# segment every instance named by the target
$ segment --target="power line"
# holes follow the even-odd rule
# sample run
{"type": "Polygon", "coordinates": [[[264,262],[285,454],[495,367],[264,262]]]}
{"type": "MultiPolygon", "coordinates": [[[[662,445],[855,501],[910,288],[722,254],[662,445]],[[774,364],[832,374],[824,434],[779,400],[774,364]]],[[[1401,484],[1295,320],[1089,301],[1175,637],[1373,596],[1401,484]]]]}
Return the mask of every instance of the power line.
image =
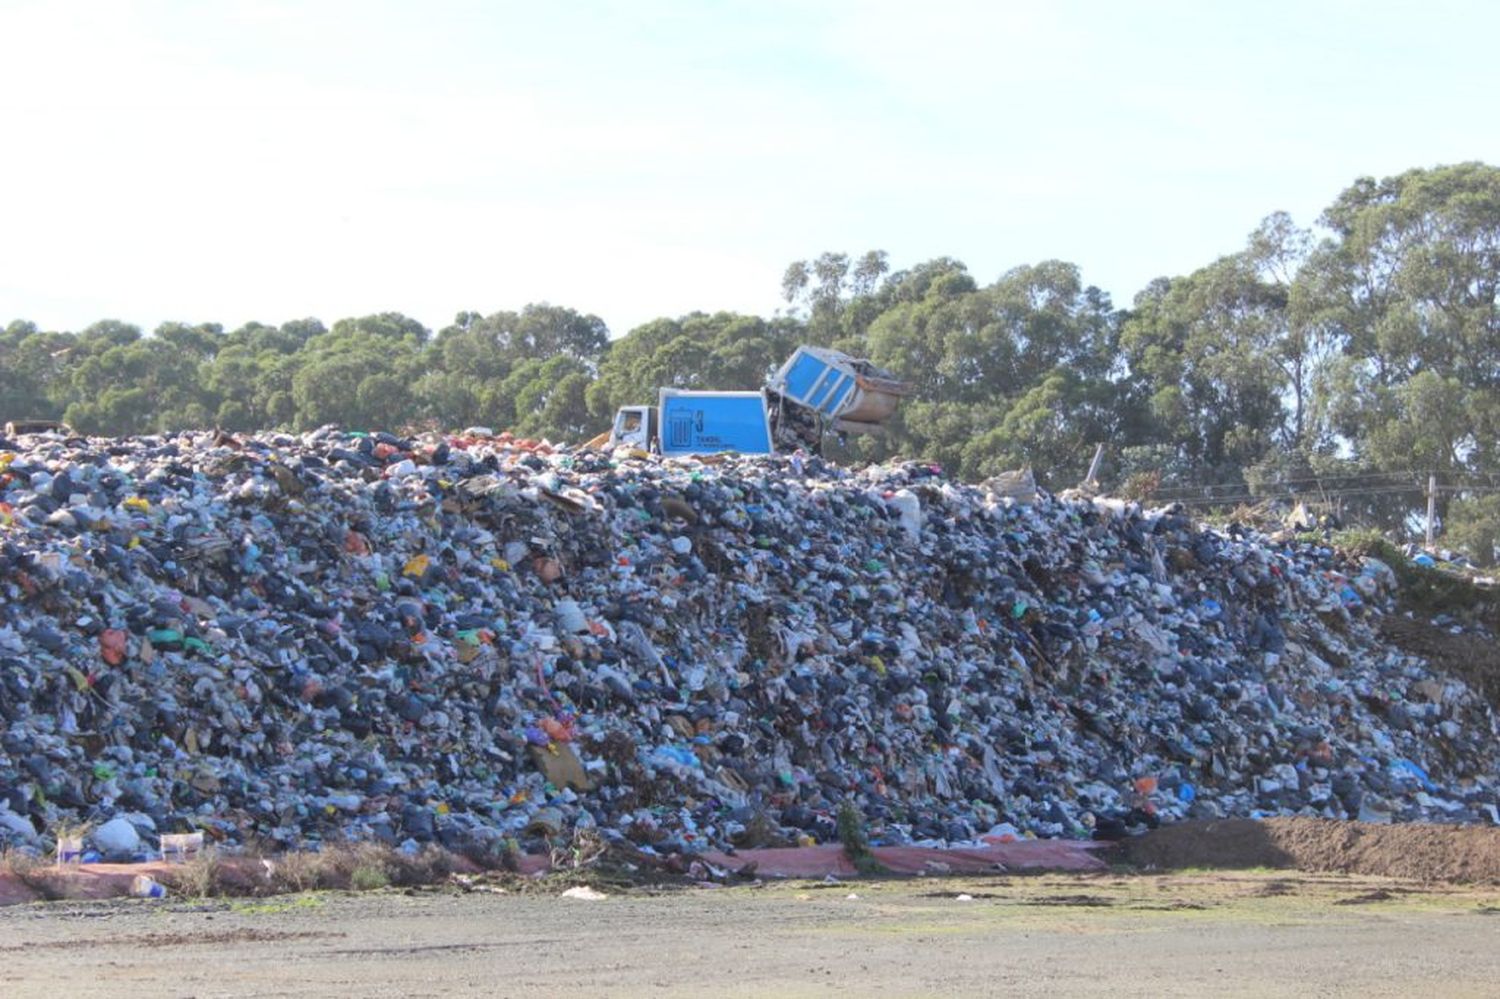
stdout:
{"type": "MultiPolygon", "coordinates": [[[[1287,501],[1296,501],[1307,497],[1289,493],[1264,493],[1254,494],[1242,492],[1236,495],[1168,498],[1153,495],[1149,501],[1188,506],[1219,506],[1280,500],[1287,501]]],[[[1343,498],[1374,495],[1393,495],[1408,493],[1426,495],[1425,487],[1418,485],[1393,487],[1370,487],[1323,491],[1319,496],[1326,498],[1343,498]]],[[[1500,493],[1500,486],[1490,485],[1464,485],[1460,486],[1439,486],[1437,491],[1452,494],[1468,493],[1489,494],[1500,493]]]]}
{"type": "Polygon", "coordinates": [[[1350,498],[1360,496],[1413,494],[1425,496],[1425,490],[1414,486],[1395,488],[1366,488],[1323,492],[1317,495],[1289,493],[1242,493],[1231,495],[1170,498],[1152,497],[1153,501],[1198,506],[1208,506],[1238,503],[1256,503],[1270,501],[1300,502],[1350,498]]]}
{"type": "MultiPolygon", "coordinates": [[[[1430,469],[1408,469],[1375,472],[1371,471],[1344,474],[1336,472],[1317,473],[1279,478],[1264,484],[1268,487],[1289,486],[1297,484],[1326,482],[1344,484],[1380,479],[1409,478],[1424,483],[1434,472],[1430,469]]],[[[1162,492],[1191,491],[1215,488],[1244,488],[1240,483],[1207,483],[1207,484],[1164,486],[1162,492]]],[[[1471,473],[1466,474],[1467,480],[1479,480],[1488,485],[1500,485],[1500,472],[1471,473]]]]}
{"type": "MultiPolygon", "coordinates": [[[[1353,475],[1342,475],[1336,474],[1279,479],[1265,484],[1266,488],[1280,488],[1303,484],[1338,483],[1341,489],[1345,483],[1356,483],[1383,479],[1410,478],[1421,487],[1420,483],[1429,473],[1403,472],[1362,473],[1353,475]]],[[[1238,483],[1227,483],[1222,485],[1212,484],[1197,486],[1168,486],[1158,491],[1158,495],[1174,493],[1197,493],[1216,488],[1231,488],[1242,491],[1247,487],[1238,483]]]]}
{"type": "MultiPolygon", "coordinates": [[[[1218,506],[1242,504],[1252,504],[1278,500],[1290,502],[1296,502],[1308,497],[1295,494],[1277,493],[1241,493],[1236,495],[1192,497],[1163,500],[1167,503],[1175,503],[1187,506],[1218,506]]],[[[1423,491],[1417,487],[1403,487],[1399,488],[1375,488],[1355,489],[1323,493],[1320,497],[1332,499],[1374,495],[1396,495],[1406,493],[1419,494],[1423,491]]]]}

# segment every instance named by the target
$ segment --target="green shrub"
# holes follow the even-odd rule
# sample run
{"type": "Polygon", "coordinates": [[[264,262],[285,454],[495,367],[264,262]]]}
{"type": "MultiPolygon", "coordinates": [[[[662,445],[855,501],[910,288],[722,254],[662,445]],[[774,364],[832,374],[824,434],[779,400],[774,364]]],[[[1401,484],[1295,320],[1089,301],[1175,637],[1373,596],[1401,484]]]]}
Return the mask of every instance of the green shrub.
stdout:
{"type": "Polygon", "coordinates": [[[383,867],[375,864],[362,864],[354,869],[350,876],[350,887],[356,891],[368,891],[384,888],[390,886],[390,878],[383,867]]]}

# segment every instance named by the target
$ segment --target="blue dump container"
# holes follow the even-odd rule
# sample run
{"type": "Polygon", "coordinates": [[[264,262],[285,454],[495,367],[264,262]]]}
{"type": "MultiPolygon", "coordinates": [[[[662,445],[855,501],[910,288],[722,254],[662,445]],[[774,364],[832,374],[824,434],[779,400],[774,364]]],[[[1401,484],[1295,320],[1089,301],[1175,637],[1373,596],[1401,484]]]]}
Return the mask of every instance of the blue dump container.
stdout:
{"type": "Polygon", "coordinates": [[[680,455],[731,451],[749,454],[767,454],[773,451],[769,412],[764,396],[759,392],[727,392],[662,389],[659,402],[661,451],[665,455],[680,455]]]}
{"type": "MultiPolygon", "coordinates": [[[[798,348],[770,381],[769,387],[786,399],[818,412],[826,419],[873,427],[883,423],[893,412],[898,401],[907,391],[906,385],[868,362],[853,358],[834,350],[803,345],[798,348]]],[[[846,429],[863,429],[856,425],[846,429]]]]}

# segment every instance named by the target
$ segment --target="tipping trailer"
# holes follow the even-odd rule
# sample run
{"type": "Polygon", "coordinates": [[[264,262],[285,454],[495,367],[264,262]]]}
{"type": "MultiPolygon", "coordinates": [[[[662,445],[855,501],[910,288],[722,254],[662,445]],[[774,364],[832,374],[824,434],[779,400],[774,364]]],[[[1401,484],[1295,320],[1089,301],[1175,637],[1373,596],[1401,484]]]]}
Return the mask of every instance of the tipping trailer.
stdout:
{"type": "Polygon", "coordinates": [[[630,445],[664,454],[695,454],[731,451],[756,455],[800,448],[817,454],[827,433],[879,433],[909,386],[871,363],[833,350],[803,345],[797,349],[760,391],[696,391],[661,388],[657,406],[622,406],[607,439],[610,446],[630,445]]]}
{"type": "Polygon", "coordinates": [[[878,433],[910,387],[868,361],[853,358],[834,350],[803,345],[799,347],[771,379],[766,388],[784,404],[797,406],[817,415],[832,431],[842,433],[878,433]]]}

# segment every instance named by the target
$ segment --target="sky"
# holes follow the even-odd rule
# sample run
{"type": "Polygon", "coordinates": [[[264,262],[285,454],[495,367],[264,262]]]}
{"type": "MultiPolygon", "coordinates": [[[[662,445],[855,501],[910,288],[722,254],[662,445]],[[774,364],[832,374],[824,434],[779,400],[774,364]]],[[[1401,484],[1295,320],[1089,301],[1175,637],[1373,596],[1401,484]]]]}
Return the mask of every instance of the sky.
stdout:
{"type": "Polygon", "coordinates": [[[982,284],[1021,264],[1063,258],[1123,307],[1154,277],[1186,273],[1240,247],[1261,218],[1282,209],[1306,226],[1355,178],[1476,159],[1500,164],[1500,131],[1491,120],[1500,86],[1500,4],[1363,0],[1223,2],[802,0],[515,3],[491,0],[233,2],[0,0],[0,323],[20,317],[59,331],[114,317],[149,329],[163,321],[241,323],[402,311],[436,330],[462,311],[492,312],[542,300],[602,316],[616,336],[654,317],[724,309],[771,315],[787,264],[828,251],[885,250],[896,269],[942,255],[961,259],[982,284]]]}

